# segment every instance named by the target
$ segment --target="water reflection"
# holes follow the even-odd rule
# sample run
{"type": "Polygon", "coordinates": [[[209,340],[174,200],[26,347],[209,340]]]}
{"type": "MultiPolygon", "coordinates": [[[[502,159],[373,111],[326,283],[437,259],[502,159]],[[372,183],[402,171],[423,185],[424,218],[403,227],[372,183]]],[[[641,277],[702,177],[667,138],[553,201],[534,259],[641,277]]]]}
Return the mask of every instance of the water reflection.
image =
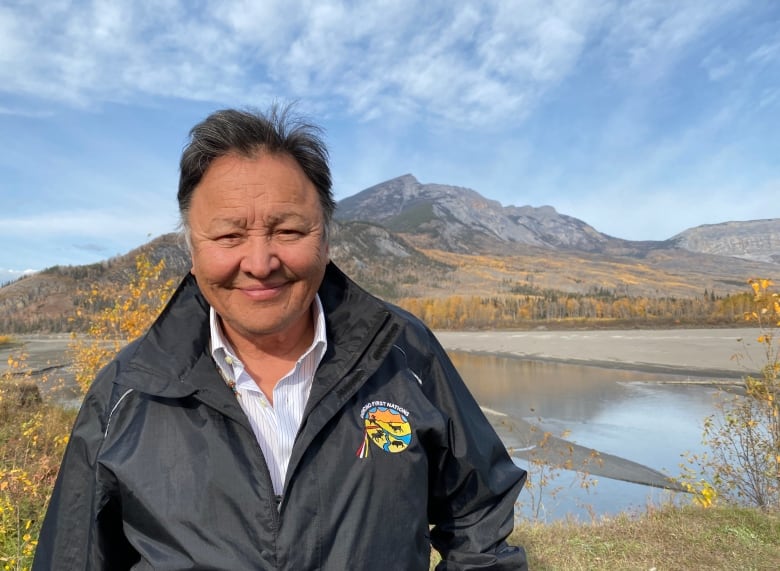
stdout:
{"type": "MultiPolygon", "coordinates": [[[[490,355],[453,352],[449,355],[480,404],[514,418],[533,422],[558,435],[569,432],[568,438],[578,444],[634,461],[673,476],[678,476],[682,453],[701,451],[702,420],[713,411],[714,388],[681,384],[687,378],[679,376],[523,360],[490,355]]],[[[565,487],[549,510],[548,516],[581,515],[587,512],[577,504],[588,504],[600,515],[644,507],[648,501],[658,501],[664,494],[647,487],[601,478],[595,489],[586,495],[576,488],[568,489],[568,477],[562,477],[559,484],[565,487]]]]}

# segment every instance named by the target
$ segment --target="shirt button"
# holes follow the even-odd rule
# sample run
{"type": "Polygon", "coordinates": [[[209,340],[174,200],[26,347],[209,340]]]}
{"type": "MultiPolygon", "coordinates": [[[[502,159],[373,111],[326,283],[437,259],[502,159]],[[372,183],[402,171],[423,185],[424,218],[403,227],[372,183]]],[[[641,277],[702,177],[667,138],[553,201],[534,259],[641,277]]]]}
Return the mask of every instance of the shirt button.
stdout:
{"type": "Polygon", "coordinates": [[[233,358],[229,355],[225,357],[225,362],[230,365],[234,364],[233,363],[233,358]]]}

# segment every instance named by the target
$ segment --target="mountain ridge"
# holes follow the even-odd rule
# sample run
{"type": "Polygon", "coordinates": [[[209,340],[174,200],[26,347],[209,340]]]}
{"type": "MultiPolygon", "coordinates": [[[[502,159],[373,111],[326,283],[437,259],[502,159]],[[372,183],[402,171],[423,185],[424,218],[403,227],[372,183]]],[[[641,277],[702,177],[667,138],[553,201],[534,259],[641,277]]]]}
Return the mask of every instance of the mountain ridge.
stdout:
{"type": "Polygon", "coordinates": [[[714,224],[707,224],[687,229],[671,238],[680,247],[693,251],[704,253],[721,254],[753,260],[780,264],[780,235],[778,219],[762,219],[746,221],[730,221],[714,224]]]}
{"type": "Polygon", "coordinates": [[[780,263],[780,219],[741,222],[730,221],[693,227],[664,240],[631,241],[603,233],[578,218],[560,213],[552,206],[504,206],[498,201],[486,198],[471,188],[433,183],[421,183],[411,174],[407,173],[372,186],[340,201],[335,216],[337,220],[362,220],[379,224],[421,246],[460,252],[477,252],[506,254],[513,244],[598,253],[644,257],[653,250],[679,248],[693,252],[723,255],[770,263],[780,263]]]}
{"type": "Polygon", "coordinates": [[[473,246],[488,250],[498,242],[510,242],[538,246],[557,247],[566,246],[591,251],[600,250],[599,242],[611,240],[579,219],[559,214],[552,206],[532,207],[502,206],[500,202],[486,198],[474,190],[464,187],[439,184],[421,184],[412,174],[405,174],[368,188],[352,196],[339,201],[336,213],[337,220],[364,220],[380,224],[395,232],[402,234],[411,232],[421,237],[427,236],[429,245],[454,251],[463,251],[464,247],[473,246]],[[576,232],[550,231],[556,228],[576,229],[576,232]]]}
{"type": "MultiPolygon", "coordinates": [[[[696,298],[704,292],[721,295],[745,291],[748,277],[777,278],[780,270],[780,219],[726,223],[693,227],[665,241],[631,241],[605,235],[583,221],[557,212],[553,206],[504,206],[469,188],[438,184],[421,184],[411,173],[379,183],[339,202],[331,234],[330,257],[366,289],[391,301],[407,298],[431,298],[457,295],[490,297],[549,290],[582,294],[598,291],[625,296],[696,298]]],[[[84,266],[65,267],[57,266],[0,287],[0,331],[68,330],[82,289],[96,285],[126,282],[133,271],[136,255],[146,253],[153,262],[166,259],[165,277],[180,277],[189,270],[189,258],[179,234],[162,235],[122,256],[84,266]]]]}

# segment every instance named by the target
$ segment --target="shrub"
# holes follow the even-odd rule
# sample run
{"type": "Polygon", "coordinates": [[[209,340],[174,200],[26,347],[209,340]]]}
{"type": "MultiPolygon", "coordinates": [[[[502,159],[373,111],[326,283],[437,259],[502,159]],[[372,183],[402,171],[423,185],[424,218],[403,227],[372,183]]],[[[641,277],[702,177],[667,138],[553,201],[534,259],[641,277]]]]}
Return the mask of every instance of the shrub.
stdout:
{"type": "MultiPolygon", "coordinates": [[[[76,413],[55,403],[41,400],[37,383],[48,382],[46,378],[35,378],[27,365],[25,354],[8,357],[8,368],[0,376],[0,566],[4,569],[30,569],[41,523],[76,413]]],[[[141,334],[157,316],[173,290],[173,280],[163,281],[160,276],[165,263],[152,264],[143,254],[136,259],[136,273],[126,288],[119,291],[99,290],[93,286],[87,297],[88,307],[79,311],[101,308],[92,312],[89,331],[86,337],[75,337],[70,348],[78,385],[85,392],[97,373],[125,343],[141,334]]]]}
{"type": "MultiPolygon", "coordinates": [[[[84,393],[94,379],[98,371],[105,366],[122,347],[131,340],[139,336],[151,325],[171,296],[175,284],[173,279],[163,280],[162,275],[165,264],[164,260],[160,260],[157,264],[153,264],[146,255],[141,254],[136,259],[136,272],[127,287],[118,291],[101,289],[93,286],[87,295],[86,310],[94,312],[86,336],[74,336],[71,351],[76,380],[84,393]],[[103,308],[96,311],[92,308],[103,308]]],[[[76,317],[80,317],[83,310],[78,310],[76,317]]]]}
{"type": "Polygon", "coordinates": [[[745,314],[745,319],[758,327],[757,341],[763,349],[763,361],[758,374],[744,377],[743,394],[722,393],[716,405],[716,412],[704,420],[703,442],[706,450],[704,454],[688,458],[688,463],[697,468],[686,468],[685,478],[700,476],[699,484],[683,483],[692,491],[697,492],[697,501],[707,506],[716,496],[730,502],[768,509],[780,509],[780,336],[780,297],[772,291],[773,283],[766,279],[749,281],[753,293],[752,306],[745,314]]]}

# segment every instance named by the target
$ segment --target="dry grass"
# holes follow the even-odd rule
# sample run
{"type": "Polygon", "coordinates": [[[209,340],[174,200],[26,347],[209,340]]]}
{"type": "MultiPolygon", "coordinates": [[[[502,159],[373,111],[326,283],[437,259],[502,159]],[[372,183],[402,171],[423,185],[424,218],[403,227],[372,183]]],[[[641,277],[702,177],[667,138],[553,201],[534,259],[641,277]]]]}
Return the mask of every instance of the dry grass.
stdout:
{"type": "Polygon", "coordinates": [[[4,335],[0,334],[0,347],[15,345],[16,341],[12,336],[8,335],[4,335]]]}
{"type": "Polygon", "coordinates": [[[530,570],[584,570],[589,569],[630,570],[702,570],[706,569],[777,570],[780,566],[780,514],[767,514],[754,509],[719,507],[705,509],[691,506],[682,508],[668,507],[651,511],[640,517],[620,516],[594,523],[586,524],[572,522],[542,523],[520,523],[514,533],[511,542],[524,546],[528,552],[530,570]]]}

